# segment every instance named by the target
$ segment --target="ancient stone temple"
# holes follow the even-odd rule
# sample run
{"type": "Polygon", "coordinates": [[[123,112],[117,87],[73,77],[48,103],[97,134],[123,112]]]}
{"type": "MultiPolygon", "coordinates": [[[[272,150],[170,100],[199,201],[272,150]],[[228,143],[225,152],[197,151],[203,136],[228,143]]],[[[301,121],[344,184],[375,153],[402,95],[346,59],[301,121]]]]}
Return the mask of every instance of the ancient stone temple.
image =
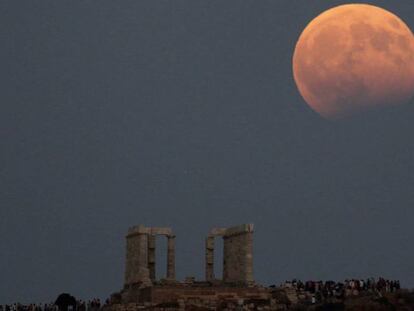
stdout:
{"type": "Polygon", "coordinates": [[[231,301],[269,301],[269,292],[264,288],[255,284],[253,276],[253,224],[244,224],[238,226],[226,228],[212,228],[205,239],[205,280],[197,281],[193,278],[188,278],[182,282],[176,281],[175,272],[175,236],[171,228],[147,227],[141,225],[130,228],[126,237],[126,258],[124,287],[121,292],[112,295],[112,304],[119,310],[132,309],[128,306],[133,305],[138,308],[140,306],[159,306],[164,304],[173,305],[182,310],[184,305],[197,301],[203,305],[215,306],[224,298],[231,301]],[[165,278],[157,278],[156,271],[156,236],[166,237],[167,243],[167,260],[166,264],[167,272],[165,278]],[[223,264],[222,279],[216,278],[214,274],[215,238],[223,238],[223,264]]]}

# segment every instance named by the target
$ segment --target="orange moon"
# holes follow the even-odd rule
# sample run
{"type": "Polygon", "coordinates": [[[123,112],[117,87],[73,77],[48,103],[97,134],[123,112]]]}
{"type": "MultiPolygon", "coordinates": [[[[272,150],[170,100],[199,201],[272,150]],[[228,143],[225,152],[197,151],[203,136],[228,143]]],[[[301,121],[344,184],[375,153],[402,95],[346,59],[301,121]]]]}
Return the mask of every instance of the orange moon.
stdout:
{"type": "Polygon", "coordinates": [[[296,46],[293,58],[293,72],[295,81],[301,95],[311,108],[327,119],[338,119],[374,108],[396,105],[408,102],[414,95],[414,36],[408,26],[398,17],[390,12],[375,6],[363,4],[348,4],[329,9],[310,22],[300,36],[296,46]]]}

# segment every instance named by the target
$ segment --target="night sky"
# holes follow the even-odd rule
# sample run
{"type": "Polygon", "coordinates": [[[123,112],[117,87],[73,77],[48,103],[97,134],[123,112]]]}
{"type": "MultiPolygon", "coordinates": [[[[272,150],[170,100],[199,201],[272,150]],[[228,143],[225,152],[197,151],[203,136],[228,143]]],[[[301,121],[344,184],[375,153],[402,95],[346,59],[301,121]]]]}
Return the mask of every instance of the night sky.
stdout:
{"type": "MultiPolygon", "coordinates": [[[[259,1],[106,1],[5,0],[0,2],[1,71],[0,120],[0,303],[23,302],[49,302],[62,292],[69,292],[79,298],[105,297],[122,288],[123,282],[126,231],[131,225],[172,226],[177,236],[177,272],[179,280],[189,276],[204,278],[204,238],[211,227],[255,223],[254,249],[255,279],[261,284],[277,284],[291,278],[334,280],[383,276],[401,280],[403,287],[414,287],[414,104],[364,114],[335,122],[325,120],[307,106],[297,90],[292,75],[292,57],[296,41],[308,22],[323,11],[346,1],[307,0],[259,1]]],[[[414,30],[414,0],[370,1],[398,15],[414,30]]],[[[158,276],[164,277],[166,241],[158,238],[158,276]]]]}

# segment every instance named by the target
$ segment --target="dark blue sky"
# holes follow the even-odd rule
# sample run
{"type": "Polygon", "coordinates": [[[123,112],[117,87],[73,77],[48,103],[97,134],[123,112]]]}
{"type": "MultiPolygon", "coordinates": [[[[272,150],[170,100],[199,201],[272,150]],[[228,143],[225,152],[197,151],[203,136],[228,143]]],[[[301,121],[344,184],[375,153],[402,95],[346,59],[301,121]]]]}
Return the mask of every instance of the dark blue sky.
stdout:
{"type": "MultiPolygon", "coordinates": [[[[414,287],[414,190],[414,104],[335,122],[326,121],[309,109],[300,96],[292,79],[291,60],[296,40],[309,21],[324,10],[347,1],[306,0],[260,1],[30,1],[0,1],[1,72],[0,123],[0,303],[50,301],[64,290],[82,298],[105,297],[122,287],[124,267],[124,236],[129,226],[139,224],[174,227],[177,237],[177,271],[179,279],[190,274],[202,279],[204,270],[204,237],[211,227],[251,222],[255,224],[255,279],[264,284],[278,283],[286,279],[343,279],[349,277],[383,276],[400,279],[405,287],[414,287]]],[[[410,0],[370,1],[396,13],[413,29],[414,2],[410,0]]],[[[159,269],[165,271],[164,262],[160,262],[159,269]]],[[[158,243],[165,250],[165,240],[158,243]]]]}

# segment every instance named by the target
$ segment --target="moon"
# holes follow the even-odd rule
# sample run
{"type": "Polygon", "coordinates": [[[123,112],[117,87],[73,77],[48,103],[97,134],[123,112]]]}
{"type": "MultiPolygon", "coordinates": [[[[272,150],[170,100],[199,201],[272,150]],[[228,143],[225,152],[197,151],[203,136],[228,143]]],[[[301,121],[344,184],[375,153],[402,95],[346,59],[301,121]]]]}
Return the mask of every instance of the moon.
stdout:
{"type": "Polygon", "coordinates": [[[300,36],[293,55],[293,71],[294,79],[301,95],[311,108],[322,116],[328,119],[339,119],[376,108],[397,105],[408,102],[414,95],[414,36],[408,26],[398,17],[392,13],[376,6],[364,4],[349,4],[335,7],[324,12],[309,23],[300,36]]]}

